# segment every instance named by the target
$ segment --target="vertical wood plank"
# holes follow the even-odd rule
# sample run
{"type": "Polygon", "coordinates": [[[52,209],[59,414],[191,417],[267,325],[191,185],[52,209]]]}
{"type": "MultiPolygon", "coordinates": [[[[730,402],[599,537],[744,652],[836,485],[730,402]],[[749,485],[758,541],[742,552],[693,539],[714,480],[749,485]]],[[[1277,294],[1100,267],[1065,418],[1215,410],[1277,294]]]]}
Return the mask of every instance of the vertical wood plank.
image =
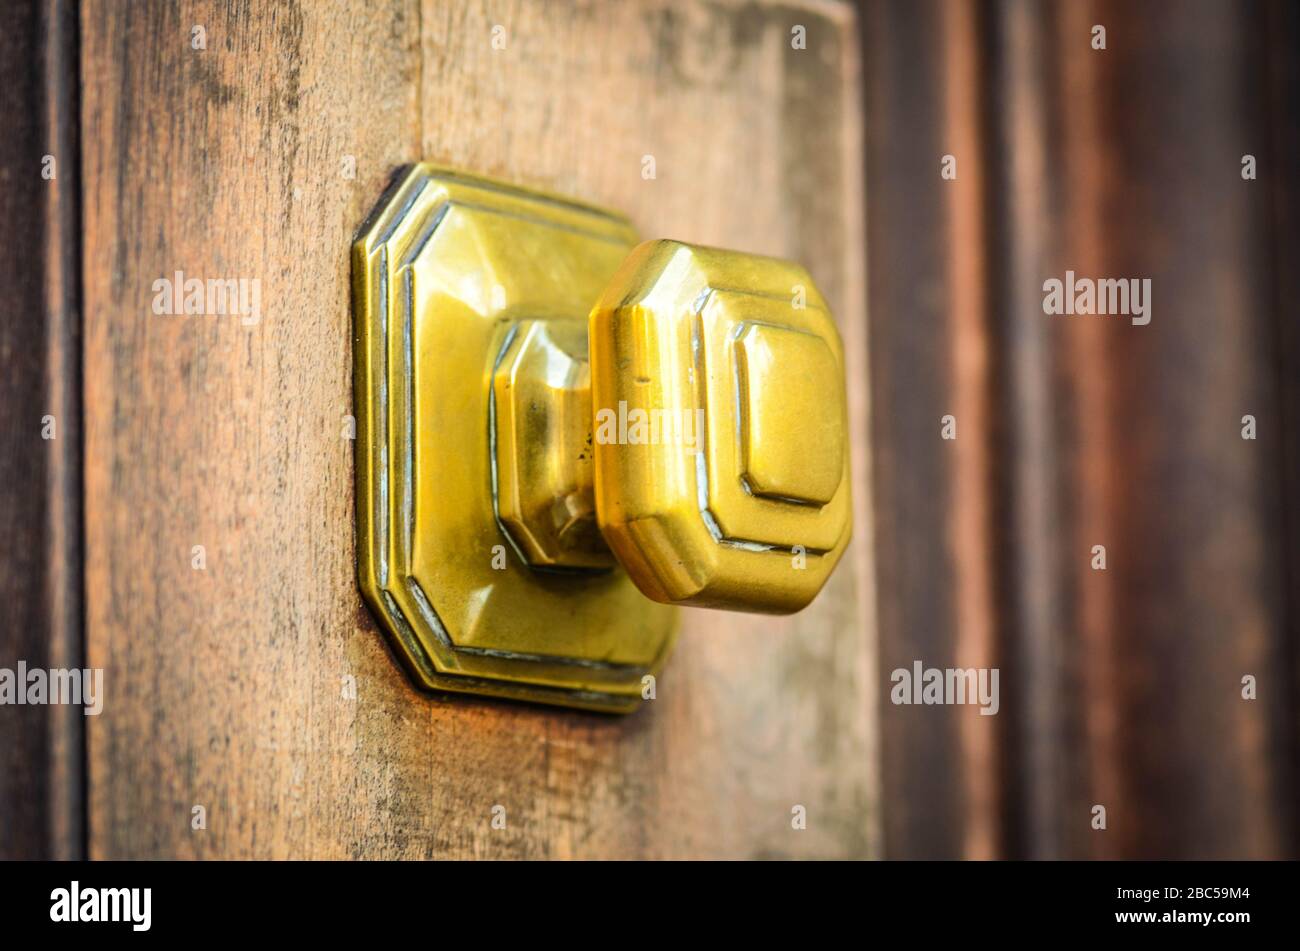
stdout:
{"type": "Polygon", "coordinates": [[[1081,685],[1088,799],[1108,807],[1107,835],[1090,835],[1080,850],[1098,857],[1277,858],[1294,853],[1294,671],[1285,610],[1285,535],[1279,480],[1284,435],[1279,393],[1270,205],[1276,182],[1292,170],[1267,165],[1256,181],[1242,180],[1242,154],[1269,150],[1266,40],[1261,9],[1206,4],[1080,4],[1061,12],[1055,42],[1066,50],[1095,23],[1112,23],[1106,56],[1063,56],[1062,99],[1079,107],[1062,112],[1063,218],[1075,226],[1062,234],[1051,272],[1151,278],[1153,319],[1145,328],[1094,319],[1066,320],[1056,331],[1057,359],[1073,381],[1060,409],[1067,433],[1059,452],[1078,461],[1062,522],[1070,545],[1067,574],[1078,604],[1072,627],[1081,685]],[[1108,570],[1091,571],[1086,554],[1092,544],[1107,544],[1108,570]],[[1256,700],[1243,699],[1242,678],[1251,674],[1263,686],[1256,700]],[[1242,416],[1255,416],[1260,438],[1242,440],[1242,416]]]}
{"type": "Polygon", "coordinates": [[[943,27],[913,34],[902,21],[912,4],[868,4],[869,189],[882,199],[871,206],[872,282],[882,597],[882,667],[916,656],[958,666],[956,643],[991,640],[1002,684],[992,801],[981,799],[969,772],[984,766],[945,710],[883,709],[887,855],[977,855],[972,843],[991,843],[993,854],[1017,857],[1273,858],[1296,854],[1296,764],[1295,457],[1295,339],[1287,253],[1296,247],[1294,11],[1279,5],[1004,2],[983,6],[966,22],[955,4],[921,7],[943,27]],[[1069,270],[1083,278],[1150,278],[1154,300],[1150,326],[1133,326],[1127,318],[1053,317],[1043,313],[1043,282],[1069,270]],[[979,476],[971,454],[943,453],[934,420],[949,410],[990,462],[992,477],[964,496],[955,488],[979,476]],[[968,563],[991,561],[995,597],[974,611],[961,608],[968,563]],[[941,77],[964,71],[974,56],[970,98],[960,105],[937,94],[941,77]],[[965,504],[984,510],[986,534],[951,535],[965,504]],[[959,158],[956,182],[937,173],[944,152],[959,158]],[[985,385],[962,388],[960,367],[970,363],[985,385]],[[1258,180],[1242,180],[1245,153],[1260,160],[1258,180]],[[968,200],[981,227],[956,230],[968,200]],[[1245,414],[1257,420],[1258,440],[1240,438],[1245,414]],[[1247,674],[1262,686],[1254,701],[1241,696],[1247,674]],[[1093,809],[1106,807],[1106,830],[1093,829],[1093,809]],[[1106,570],[1091,564],[1098,544],[1106,546],[1106,570]],[[1090,44],[1097,25],[1106,28],[1106,49],[1090,44]],[[955,48],[942,38],[965,22],[955,48]],[[944,361],[949,347],[964,352],[953,366],[944,361]]]}
{"type": "MultiPolygon", "coordinates": [[[[331,856],[404,853],[407,849],[385,765],[391,749],[359,746],[364,721],[390,715],[373,705],[378,682],[397,677],[357,597],[353,557],[351,442],[344,438],[344,417],[352,412],[348,250],[350,239],[396,166],[418,149],[419,12],[410,4],[87,4],[83,7],[86,234],[87,573],[89,657],[105,669],[109,706],[89,730],[91,856],[331,856]],[[153,314],[154,281],[180,271],[190,277],[260,280],[260,321],[247,326],[237,317],[172,317],[153,314]],[[357,677],[359,702],[342,699],[344,676],[357,677]],[[206,830],[192,829],[194,807],[206,810],[206,830]],[[195,571],[195,546],[203,546],[205,569],[195,571]],[[201,26],[207,49],[192,47],[201,26]]],[[[412,716],[421,702],[412,695],[398,716],[412,716]]]]}
{"type": "Polygon", "coordinates": [[[806,263],[839,316],[849,354],[854,425],[864,433],[867,398],[856,30],[849,7],[830,4],[576,4],[562,16],[543,2],[488,5],[334,3],[255,8],[86,6],[87,327],[89,653],[107,668],[113,704],[90,731],[92,854],[97,856],[618,857],[870,856],[876,849],[870,467],[865,439],[855,445],[855,545],[815,606],[790,620],[694,613],[651,707],[625,720],[413,691],[388,653],[356,590],[352,532],[352,445],[340,436],[351,402],[348,242],[397,165],[433,159],[623,208],[649,233],[796,257],[806,263]],[[251,329],[230,318],[169,318],[150,314],[151,281],[180,270],[191,276],[260,278],[263,319],[251,329]],[[357,156],[357,180],[339,175],[344,154],[357,156]],[[807,50],[791,49],[792,26],[807,27],[807,50]],[[808,830],[791,829],[793,806],[806,806],[808,830]],[[193,26],[206,27],[207,51],[190,48],[193,26]],[[507,828],[491,829],[491,808],[505,805],[507,828]],[[206,807],[207,829],[192,830],[193,806],[206,807]],[[192,569],[192,546],[205,545],[206,569],[192,569]],[[656,179],[641,178],[645,154],[655,156],[656,179]],[[500,24],[508,43],[494,51],[491,27],[500,24]],[[356,702],[339,688],[355,676],[356,702]]]}
{"type": "MultiPolygon", "coordinates": [[[[993,522],[989,501],[997,448],[990,379],[996,357],[989,336],[989,303],[985,289],[986,253],[984,129],[980,20],[970,4],[870,4],[863,17],[864,54],[867,62],[867,140],[872,358],[873,430],[881,617],[880,678],[883,686],[896,668],[991,666],[999,660],[995,608],[997,559],[989,547],[993,522]],[[939,178],[945,154],[957,158],[957,179],[939,178]],[[954,416],[957,439],[941,439],[946,416],[954,416]]],[[[892,705],[886,696],[881,704],[885,849],[890,858],[987,857],[1001,850],[999,763],[1001,717],[981,717],[974,708],[892,705]]]]}
{"type": "MultiPolygon", "coordinates": [[[[82,668],[81,410],[80,395],[78,159],[76,14],[71,3],[24,1],[6,12],[0,36],[0,115],[5,133],[0,139],[0,220],[6,222],[0,265],[0,600],[7,614],[0,631],[0,666],[18,675],[19,663],[40,670],[82,668]]],[[[0,858],[80,858],[83,854],[84,711],[71,705],[17,706],[7,703],[0,707],[0,858]]]]}
{"type": "Polygon", "coordinates": [[[1279,428],[1280,469],[1277,478],[1283,507],[1285,628],[1282,671],[1278,679],[1284,716],[1289,713],[1293,732],[1280,757],[1276,774],[1283,802],[1288,802],[1289,835],[1279,849],[1292,858],[1300,855],[1300,818],[1295,807],[1300,788],[1300,730],[1293,713],[1300,702],[1300,541],[1300,420],[1300,322],[1295,313],[1295,302],[1300,299],[1300,269],[1287,265],[1300,259],[1300,190],[1293,175],[1282,171],[1300,167],[1300,128],[1294,118],[1300,110],[1300,10],[1282,0],[1269,0],[1262,19],[1268,86],[1266,112],[1269,129],[1268,165],[1280,173],[1269,178],[1272,245],[1270,266],[1274,283],[1273,314],[1277,345],[1275,361],[1280,379],[1279,428]]]}

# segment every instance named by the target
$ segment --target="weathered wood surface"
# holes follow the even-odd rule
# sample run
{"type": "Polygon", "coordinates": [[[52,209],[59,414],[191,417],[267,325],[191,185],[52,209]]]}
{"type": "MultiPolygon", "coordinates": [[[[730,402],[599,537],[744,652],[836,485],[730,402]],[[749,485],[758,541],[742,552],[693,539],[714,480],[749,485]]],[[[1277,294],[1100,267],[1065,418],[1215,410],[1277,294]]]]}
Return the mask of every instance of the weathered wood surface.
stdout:
{"type": "Polygon", "coordinates": [[[564,12],[541,0],[500,6],[398,3],[85,5],[82,14],[85,172],[87,641],[90,664],[106,668],[107,709],[88,727],[90,854],[95,857],[868,856],[876,852],[873,625],[857,30],[849,7],[822,3],[581,3],[564,12]],[[814,607],[789,620],[693,612],[651,708],[625,720],[415,692],[397,668],[359,596],[354,576],[352,444],[341,436],[352,403],[348,243],[399,164],[430,159],[624,208],[644,233],[793,257],[806,263],[840,318],[850,362],[857,514],[855,545],[814,607]],[[152,282],[180,270],[188,276],[260,279],[262,319],[154,316],[152,282]],[[792,806],[807,807],[807,830],[791,829],[792,806]],[[791,49],[793,26],[806,26],[807,50],[791,49]],[[505,806],[507,828],[491,829],[491,808],[505,806]],[[193,807],[206,809],[206,829],[192,829],[193,807]],[[205,30],[206,50],[192,49],[193,27],[205,30]],[[656,178],[643,180],[644,155],[654,156],[656,178]],[[196,545],[206,548],[206,569],[192,568],[196,545]],[[493,49],[493,26],[504,26],[505,49],[493,49]],[[356,678],[356,701],[342,696],[347,676],[356,678]]]}

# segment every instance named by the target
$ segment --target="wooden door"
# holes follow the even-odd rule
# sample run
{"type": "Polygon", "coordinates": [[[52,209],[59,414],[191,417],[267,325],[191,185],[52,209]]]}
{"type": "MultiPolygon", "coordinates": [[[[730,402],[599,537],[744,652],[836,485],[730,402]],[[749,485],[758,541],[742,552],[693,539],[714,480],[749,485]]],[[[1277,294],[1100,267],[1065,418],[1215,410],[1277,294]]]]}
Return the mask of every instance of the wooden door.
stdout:
{"type": "Polygon", "coordinates": [[[1300,333],[1295,311],[1300,159],[1300,13],[1284,0],[1025,3],[1014,0],[680,0],[320,0],[280,3],[17,0],[0,28],[0,536],[0,678],[17,666],[104,668],[104,713],[0,703],[0,857],[758,856],[1272,858],[1299,855],[1300,333]],[[642,233],[790,257],[807,264],[838,316],[848,359],[855,511],[854,545],[816,603],[791,619],[693,611],[652,706],[624,719],[419,692],[410,688],[358,594],[355,578],[349,242],[397,167],[427,159],[625,210],[642,233]],[[1158,311],[1146,327],[1046,316],[1042,281],[1066,273],[1151,278],[1158,311]],[[259,280],[259,321],[157,316],[152,282],[176,275],[259,280]],[[999,711],[889,703],[894,671],[926,667],[1001,671],[999,711]]]}
{"type": "Polygon", "coordinates": [[[871,856],[877,851],[872,589],[858,33],[850,6],[815,2],[710,3],[508,3],[378,2],[119,4],[91,0],[80,9],[84,328],[85,648],[89,666],[105,668],[106,709],[87,723],[86,838],[90,857],[652,857],[871,856]],[[427,159],[624,209],[642,232],[804,261],[836,311],[846,346],[852,408],[855,540],[828,587],[808,610],[787,620],[692,610],[651,707],[624,719],[414,691],[390,653],[356,588],[352,443],[343,432],[352,404],[349,242],[398,166],[427,159]],[[176,273],[261,280],[260,322],[153,315],[153,281],[176,273]],[[492,828],[493,807],[505,807],[505,829],[492,828]]]}

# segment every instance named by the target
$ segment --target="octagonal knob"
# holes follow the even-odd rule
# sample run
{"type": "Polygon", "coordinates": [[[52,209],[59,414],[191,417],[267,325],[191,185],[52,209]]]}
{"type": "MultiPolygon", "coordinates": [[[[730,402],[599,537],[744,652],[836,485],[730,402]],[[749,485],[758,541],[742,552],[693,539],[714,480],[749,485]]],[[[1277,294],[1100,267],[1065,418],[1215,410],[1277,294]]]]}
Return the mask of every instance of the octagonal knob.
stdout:
{"type": "Polygon", "coordinates": [[[827,306],[806,271],[795,263],[658,239],[637,246],[610,280],[588,319],[595,513],[603,538],[639,589],[656,601],[785,614],[803,608],[821,588],[847,545],[851,521],[843,350],[827,306]]]}

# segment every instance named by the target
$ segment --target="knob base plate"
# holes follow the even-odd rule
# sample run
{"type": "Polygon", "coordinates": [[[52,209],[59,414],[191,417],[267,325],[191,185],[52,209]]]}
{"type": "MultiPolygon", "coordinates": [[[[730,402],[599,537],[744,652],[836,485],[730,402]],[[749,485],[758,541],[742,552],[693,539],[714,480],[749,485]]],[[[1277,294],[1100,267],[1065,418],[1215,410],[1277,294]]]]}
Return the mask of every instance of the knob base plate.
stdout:
{"type": "Polygon", "coordinates": [[[646,601],[623,570],[545,571],[528,565],[499,518],[494,501],[495,435],[493,384],[496,364],[523,322],[581,320],[638,238],[625,217],[588,205],[421,163],[402,172],[360,232],[352,250],[356,426],[357,560],[360,589],[393,648],[418,685],[429,689],[484,694],[602,711],[629,712],[642,704],[648,677],[658,674],[676,636],[677,608],[646,601]]]}

